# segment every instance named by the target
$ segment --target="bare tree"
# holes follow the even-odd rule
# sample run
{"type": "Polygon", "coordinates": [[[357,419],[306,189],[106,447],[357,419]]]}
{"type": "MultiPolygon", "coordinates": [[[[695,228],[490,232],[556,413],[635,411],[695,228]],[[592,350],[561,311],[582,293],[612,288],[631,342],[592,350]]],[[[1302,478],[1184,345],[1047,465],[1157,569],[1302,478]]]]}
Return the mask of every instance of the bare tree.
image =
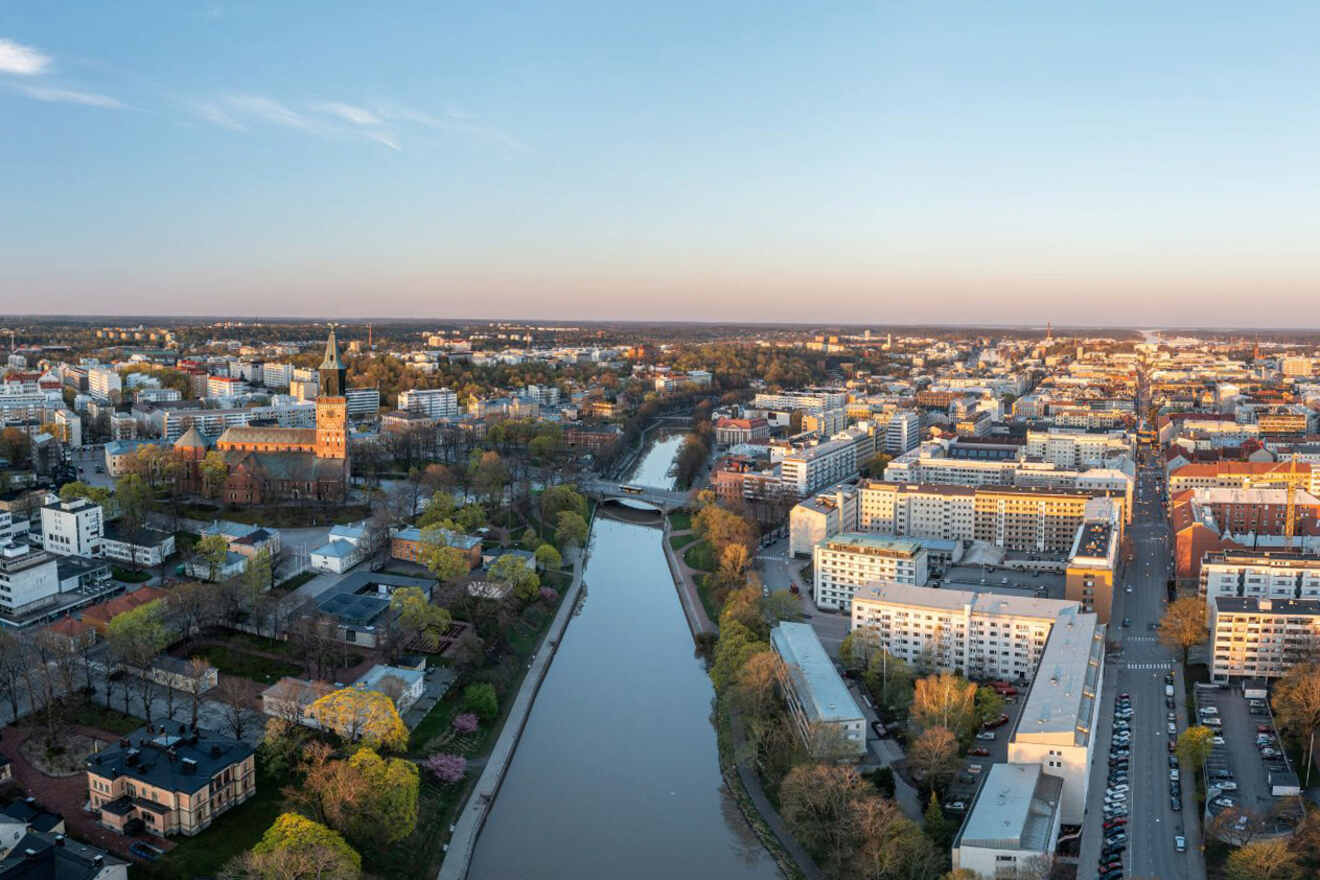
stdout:
{"type": "Polygon", "coordinates": [[[222,676],[218,685],[213,691],[222,707],[222,717],[226,730],[235,739],[241,739],[248,726],[246,696],[240,680],[230,676],[222,676]]]}

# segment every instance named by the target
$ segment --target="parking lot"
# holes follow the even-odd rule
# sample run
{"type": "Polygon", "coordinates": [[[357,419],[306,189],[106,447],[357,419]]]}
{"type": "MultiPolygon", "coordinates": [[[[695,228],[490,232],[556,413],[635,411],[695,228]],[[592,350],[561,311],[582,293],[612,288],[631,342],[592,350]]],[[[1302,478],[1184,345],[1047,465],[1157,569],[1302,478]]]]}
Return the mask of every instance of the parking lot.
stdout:
{"type": "MultiPolygon", "coordinates": [[[[993,730],[994,740],[976,740],[972,747],[973,751],[980,749],[986,751],[986,755],[969,754],[962,763],[958,776],[950,786],[945,798],[945,809],[951,809],[949,805],[961,802],[968,807],[991,764],[1006,762],[1009,733],[1013,728],[1022,707],[1022,702],[1026,689],[1022,686],[1016,696],[1006,698],[1004,713],[1009,719],[993,730]],[[982,769],[979,773],[971,772],[971,765],[980,765],[982,769]]],[[[954,815],[963,816],[965,811],[952,809],[954,815]]]]}
{"type": "Polygon", "coordinates": [[[1223,823],[1257,824],[1259,833],[1280,833],[1288,830],[1295,820],[1289,814],[1300,805],[1295,797],[1277,797],[1272,793],[1274,782],[1296,782],[1284,753],[1279,749],[1277,733],[1265,701],[1250,704],[1239,689],[1220,689],[1212,685],[1198,685],[1196,692],[1197,711],[1201,723],[1217,731],[1222,741],[1215,744],[1206,765],[1207,795],[1207,827],[1213,827],[1208,819],[1228,811],[1242,815],[1215,823],[1224,832],[1223,823]]]}

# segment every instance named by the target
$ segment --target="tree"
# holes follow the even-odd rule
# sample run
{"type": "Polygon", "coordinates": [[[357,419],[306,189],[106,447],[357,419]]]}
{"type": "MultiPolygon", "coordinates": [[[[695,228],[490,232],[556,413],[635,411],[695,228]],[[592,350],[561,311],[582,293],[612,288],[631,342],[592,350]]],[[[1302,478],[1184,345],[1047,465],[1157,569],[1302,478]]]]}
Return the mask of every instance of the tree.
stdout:
{"type": "Polygon", "coordinates": [[[427,528],[422,531],[422,542],[424,546],[421,552],[421,559],[431,573],[442,583],[451,583],[467,575],[470,570],[468,554],[461,549],[447,545],[447,534],[439,528],[427,528]]]}
{"type": "Polygon", "coordinates": [[[854,803],[872,790],[853,767],[818,764],[806,764],[793,768],[780,784],[781,814],[796,838],[806,847],[822,857],[827,873],[836,873],[853,855],[860,842],[860,833],[854,821],[854,803]]]}
{"type": "Polygon", "coordinates": [[[975,707],[976,685],[952,672],[944,671],[919,679],[915,683],[913,702],[910,711],[912,720],[921,728],[943,727],[953,732],[956,738],[961,739],[972,732],[976,716],[975,707]]]}
{"type": "Polygon", "coordinates": [[[442,783],[451,784],[461,781],[466,774],[467,761],[465,757],[454,754],[438,753],[430,756],[423,765],[437,777],[442,783]]]}
{"type": "Polygon", "coordinates": [[[240,680],[233,676],[225,675],[220,677],[219,685],[214,689],[214,693],[221,706],[221,713],[227,732],[235,739],[241,739],[248,727],[249,722],[246,693],[240,680]]]}
{"type": "Polygon", "coordinates": [[[222,452],[216,451],[209,451],[198,465],[203,494],[209,498],[217,498],[221,495],[229,474],[229,467],[222,452]]]}
{"type": "Polygon", "coordinates": [[[1287,840],[1283,838],[1273,838],[1250,842],[1230,854],[1225,865],[1225,876],[1230,880],[1288,880],[1300,876],[1300,866],[1296,855],[1291,849],[1287,840]]]}
{"type": "Polygon", "coordinates": [[[1277,721],[1282,728],[1294,736],[1307,741],[1307,762],[1304,785],[1308,787],[1316,734],[1320,727],[1320,663],[1310,662],[1293,666],[1275,683],[1272,701],[1277,721]]]}
{"type": "Polygon", "coordinates": [[[332,730],[351,742],[363,742],[370,746],[396,751],[405,750],[408,740],[408,731],[390,698],[382,692],[349,687],[334,691],[319,698],[310,705],[309,712],[322,727],[332,730]]]}
{"type": "Polygon", "coordinates": [[[979,686],[976,691],[975,702],[975,726],[980,727],[999,718],[1004,711],[1005,701],[1003,697],[992,688],[985,686],[979,686]]]}
{"type": "Polygon", "coordinates": [[[512,583],[514,595],[521,601],[528,602],[535,598],[540,587],[540,577],[533,571],[529,570],[523,558],[510,554],[501,555],[489,568],[488,574],[494,581],[512,583]]]}
{"type": "Polygon", "coordinates": [[[120,662],[134,671],[134,683],[139,689],[145,719],[149,725],[152,720],[151,704],[155,686],[154,680],[149,674],[154,658],[170,643],[171,635],[164,622],[164,601],[158,599],[117,615],[110,620],[107,626],[106,639],[112,653],[120,662]]]}
{"type": "Polygon", "coordinates": [[[1204,726],[1193,726],[1184,730],[1178,738],[1176,746],[1176,754],[1181,762],[1198,773],[1210,755],[1213,748],[1213,741],[1214,731],[1204,726]]]}
{"type": "Polygon", "coordinates": [[[745,569],[749,560],[749,556],[747,548],[740,544],[729,544],[724,547],[720,554],[719,569],[719,576],[727,582],[734,583],[741,581],[745,569]]]}
{"type": "Polygon", "coordinates": [[[934,843],[942,849],[948,848],[952,841],[953,834],[955,829],[950,827],[951,823],[945,816],[937,795],[936,791],[932,790],[923,818],[923,827],[926,834],[934,843]]]}
{"type": "Polygon", "coordinates": [[[219,579],[221,569],[226,559],[229,549],[228,541],[223,534],[204,535],[197,543],[194,549],[195,554],[207,565],[208,574],[207,579],[214,582],[219,579]]]}
{"type": "Polygon", "coordinates": [[[263,738],[258,748],[262,767],[273,776],[280,776],[298,764],[301,751],[307,739],[307,729],[295,720],[273,717],[266,722],[263,738]]]}
{"type": "Polygon", "coordinates": [[[1181,651],[1182,664],[1186,665],[1189,648],[1204,642],[1208,637],[1206,622],[1206,606],[1203,600],[1193,597],[1178,598],[1170,603],[1158,627],[1157,636],[1160,642],[1171,649],[1181,651]]]}
{"type": "Polygon", "coordinates": [[[749,658],[758,653],[769,649],[769,645],[741,623],[734,621],[721,629],[714,653],[714,658],[709,674],[715,689],[718,694],[732,683],[749,658]]]}
{"type": "Polygon", "coordinates": [[[130,531],[140,528],[144,521],[153,497],[153,493],[148,483],[139,475],[131,473],[120,477],[116,484],[115,494],[123,520],[130,531]]]}
{"type": "Polygon", "coordinates": [[[345,832],[351,839],[368,843],[376,847],[398,842],[409,836],[416,827],[418,812],[419,774],[417,766],[405,758],[384,758],[371,748],[361,748],[348,759],[349,768],[363,779],[363,797],[349,806],[345,832]]]}
{"type": "Polygon", "coordinates": [[[557,523],[559,514],[565,511],[572,512],[585,519],[588,513],[588,506],[586,498],[578,492],[574,486],[567,484],[549,487],[542,492],[539,499],[541,512],[541,520],[545,523],[557,523]]]}
{"type": "Polygon", "coordinates": [[[576,512],[564,511],[558,515],[556,526],[556,542],[561,546],[565,547],[569,546],[580,547],[585,545],[588,534],[588,527],[584,518],[576,512]]]}
{"type": "Polygon", "coordinates": [[[548,543],[543,543],[535,549],[534,554],[538,566],[543,570],[547,571],[560,569],[563,564],[562,556],[554,546],[548,543]]]}
{"type": "Polygon", "coordinates": [[[889,462],[892,460],[890,456],[884,453],[878,453],[866,461],[861,469],[866,476],[873,479],[882,479],[885,470],[889,462]]]}
{"type": "Polygon", "coordinates": [[[893,800],[873,796],[855,800],[852,811],[853,821],[861,841],[851,865],[853,876],[860,880],[926,880],[942,867],[944,856],[913,822],[903,815],[893,800]]]}
{"type": "Polygon", "coordinates": [[[361,858],[338,832],[296,813],[284,813],[279,816],[252,850],[241,859],[238,875],[266,880],[357,880],[361,875],[361,858]]]}
{"type": "Polygon", "coordinates": [[[246,605],[249,608],[261,594],[273,586],[273,568],[270,552],[264,548],[250,558],[246,564],[243,576],[243,582],[246,605]]]}
{"type": "Polygon", "coordinates": [[[412,587],[404,587],[395,590],[391,598],[391,608],[397,612],[397,623],[407,636],[409,640],[416,639],[426,651],[435,651],[452,621],[449,611],[431,603],[420,588],[412,587]]]}
{"type": "Polygon", "coordinates": [[[908,762],[917,773],[934,787],[942,787],[957,772],[958,742],[952,731],[942,725],[926,728],[911,744],[908,751],[908,762]]]}
{"type": "Polygon", "coordinates": [[[468,685],[463,692],[463,705],[464,709],[473,713],[483,720],[490,721],[497,717],[499,710],[499,703],[493,684],[483,682],[468,685]]]}

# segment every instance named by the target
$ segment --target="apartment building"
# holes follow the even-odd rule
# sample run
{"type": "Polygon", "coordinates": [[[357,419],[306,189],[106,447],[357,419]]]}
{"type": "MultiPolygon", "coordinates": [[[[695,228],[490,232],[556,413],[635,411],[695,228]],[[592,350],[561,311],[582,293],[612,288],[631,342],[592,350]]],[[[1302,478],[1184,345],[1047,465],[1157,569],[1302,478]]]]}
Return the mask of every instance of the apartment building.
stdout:
{"type": "Polygon", "coordinates": [[[1108,624],[1111,615],[1121,534],[1116,505],[1107,504],[1107,499],[1094,499],[1106,509],[1089,514],[1078,528],[1067,562],[1065,573],[1065,595],[1070,600],[1078,601],[1084,611],[1096,613],[1100,624],[1108,624]]]}
{"type": "Polygon", "coordinates": [[[785,486],[801,497],[855,475],[858,469],[854,439],[841,440],[836,439],[809,446],[784,456],[780,464],[781,479],[785,486]]]}
{"type": "Polygon", "coordinates": [[[857,505],[858,493],[855,487],[845,485],[833,487],[799,503],[789,512],[789,551],[791,555],[800,556],[810,555],[816,545],[841,533],[857,531],[858,517],[857,505]]]}
{"type": "Polygon", "coordinates": [[[113,395],[122,393],[122,382],[119,373],[111,367],[99,367],[91,367],[87,372],[89,393],[102,400],[110,400],[113,395]]]}
{"type": "Polygon", "coordinates": [[[807,623],[783,622],[771,629],[770,640],[772,648],[781,661],[778,677],[799,736],[813,756],[839,760],[857,760],[865,755],[867,734],[865,717],[825,651],[813,628],[807,623]]]}
{"type": "Polygon", "coordinates": [[[21,543],[9,543],[0,548],[0,616],[12,626],[20,618],[52,601],[60,593],[60,582],[57,560],[48,553],[21,543]]]}
{"type": "Polygon", "coordinates": [[[42,531],[42,545],[48,552],[68,556],[96,557],[101,555],[104,530],[103,513],[101,506],[85,499],[44,505],[41,511],[42,531]]]}
{"type": "Polygon", "coordinates": [[[851,603],[851,631],[893,655],[923,669],[948,669],[979,681],[991,677],[1023,682],[1032,679],[1052,627],[1064,616],[1074,619],[1079,612],[1078,602],[882,582],[858,588],[851,603]]]}
{"type": "Polygon", "coordinates": [[[973,540],[975,533],[975,501],[977,490],[971,487],[946,485],[904,484],[871,480],[865,480],[858,485],[858,531],[947,540],[973,540]]]}
{"type": "Polygon", "coordinates": [[[241,741],[218,736],[171,722],[167,733],[165,726],[141,728],[118,743],[88,757],[86,761],[89,807],[98,813],[100,823],[121,833],[134,834],[143,830],[159,836],[199,834],[221,815],[256,794],[253,747],[241,741]]]}
{"type": "Polygon", "coordinates": [[[976,492],[974,538],[1014,551],[1060,554],[1067,553],[1071,548],[1079,526],[1085,521],[1088,502],[1095,497],[1110,497],[1126,511],[1125,498],[1118,493],[1092,492],[1080,490],[1039,490],[1004,487],[984,487],[976,492]]]}
{"type": "Polygon", "coordinates": [[[1280,359],[1280,368],[1284,377],[1289,378],[1311,377],[1314,373],[1314,360],[1308,357],[1298,356],[1289,356],[1280,359]]]}
{"type": "Polygon", "coordinates": [[[1045,773],[1062,779],[1060,814],[1064,824],[1082,825],[1091,771],[1091,753],[1099,717],[1104,668],[1105,628],[1092,613],[1065,613],[1060,615],[1047,638],[1034,676],[1008,744],[1008,761],[1014,763],[1035,763],[1045,773]]]}
{"type": "Polygon", "coordinates": [[[1222,549],[1206,553],[1201,560],[1198,592],[1207,602],[1207,612],[1216,598],[1320,599],[1320,555],[1282,550],[1222,549]]]}
{"type": "Polygon", "coordinates": [[[263,365],[262,376],[262,382],[267,388],[284,389],[288,388],[293,377],[294,368],[291,364],[276,362],[268,362],[263,365]]]}
{"type": "Polygon", "coordinates": [[[207,378],[206,391],[206,396],[212,398],[227,398],[237,396],[243,392],[246,386],[239,377],[211,375],[207,378]]]}
{"type": "Polygon", "coordinates": [[[762,392],[755,395],[752,406],[757,409],[784,411],[802,410],[810,412],[847,408],[847,395],[846,391],[827,389],[807,389],[809,390],[772,393],[762,392]]]}
{"type": "Polygon", "coordinates": [[[1106,462],[1116,457],[1131,456],[1133,451],[1133,439],[1131,434],[1123,431],[1096,432],[1072,429],[1054,428],[1046,431],[1028,430],[1026,437],[1026,454],[1029,459],[1051,463],[1061,468],[1078,470],[1105,466],[1106,462]]]}
{"type": "Polygon", "coordinates": [[[1320,649],[1320,600],[1217,596],[1210,600],[1209,626],[1213,644],[1212,680],[1222,683],[1241,678],[1279,678],[1295,664],[1312,660],[1320,649]]]}
{"type": "Polygon", "coordinates": [[[380,393],[379,388],[347,388],[342,391],[346,401],[347,416],[351,419],[364,419],[371,420],[379,417],[380,405],[380,393]]]}
{"type": "Polygon", "coordinates": [[[1223,460],[1214,462],[1197,462],[1185,464],[1168,475],[1169,492],[1173,494],[1191,489],[1212,488],[1285,488],[1290,485],[1316,495],[1320,489],[1320,467],[1314,468],[1307,462],[1262,462],[1223,460]]]}
{"type": "Polygon", "coordinates": [[[837,536],[815,546],[813,553],[813,598],[817,607],[848,611],[858,589],[875,583],[892,582],[905,584],[924,585],[928,577],[928,557],[926,548],[916,541],[858,533],[850,533],[837,536]]]}
{"type": "Polygon", "coordinates": [[[458,418],[460,411],[456,393],[448,388],[438,388],[434,389],[413,389],[401,391],[398,396],[398,409],[420,414],[434,419],[449,418],[458,418]]]}
{"type": "Polygon", "coordinates": [[[206,437],[217,437],[230,427],[243,427],[258,423],[274,423],[281,427],[293,427],[314,428],[316,424],[316,406],[314,402],[289,402],[256,407],[215,409],[193,408],[161,409],[142,414],[141,418],[153,424],[159,423],[159,432],[162,438],[170,441],[177,440],[193,425],[206,437]]]}

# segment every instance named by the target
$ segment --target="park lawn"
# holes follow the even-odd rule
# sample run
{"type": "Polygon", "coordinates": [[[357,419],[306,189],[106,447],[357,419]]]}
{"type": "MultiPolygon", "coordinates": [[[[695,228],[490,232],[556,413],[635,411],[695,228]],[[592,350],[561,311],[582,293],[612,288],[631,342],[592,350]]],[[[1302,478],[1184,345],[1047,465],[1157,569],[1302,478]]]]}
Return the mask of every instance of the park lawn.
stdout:
{"type": "Polygon", "coordinates": [[[127,583],[141,583],[149,580],[152,576],[150,571],[146,570],[135,570],[118,566],[111,566],[112,579],[127,583]]]}
{"type": "Polygon", "coordinates": [[[684,559],[688,566],[699,571],[712,572],[716,567],[713,550],[708,542],[700,540],[692,544],[685,552],[684,559]]]}
{"type": "Polygon", "coordinates": [[[692,519],[689,513],[680,511],[669,514],[669,520],[672,531],[686,531],[691,529],[692,525],[692,519]]]}
{"type": "Polygon", "coordinates": [[[699,598],[708,617],[711,621],[718,621],[720,609],[714,599],[713,592],[710,585],[713,575],[707,574],[696,577],[696,582],[699,598]]]}
{"type": "Polygon", "coordinates": [[[295,664],[247,653],[224,646],[208,646],[202,652],[221,675],[230,675],[261,683],[273,683],[282,677],[289,676],[297,677],[303,672],[302,667],[295,664]]]}
{"type": "Polygon", "coordinates": [[[88,701],[79,701],[73,704],[66,702],[64,706],[65,719],[67,723],[76,724],[97,728],[108,732],[123,735],[141,728],[145,722],[137,717],[88,701]]]}
{"type": "Polygon", "coordinates": [[[228,861],[254,846],[283,810],[284,801],[281,789],[289,780],[271,777],[258,770],[257,789],[252,798],[218,817],[210,828],[195,837],[176,837],[177,846],[158,861],[147,866],[133,866],[135,874],[140,871],[146,876],[164,878],[197,877],[214,877],[228,861]]]}
{"type": "Polygon", "coordinates": [[[675,550],[679,550],[696,540],[693,535],[672,535],[669,539],[671,547],[675,550]]]}

